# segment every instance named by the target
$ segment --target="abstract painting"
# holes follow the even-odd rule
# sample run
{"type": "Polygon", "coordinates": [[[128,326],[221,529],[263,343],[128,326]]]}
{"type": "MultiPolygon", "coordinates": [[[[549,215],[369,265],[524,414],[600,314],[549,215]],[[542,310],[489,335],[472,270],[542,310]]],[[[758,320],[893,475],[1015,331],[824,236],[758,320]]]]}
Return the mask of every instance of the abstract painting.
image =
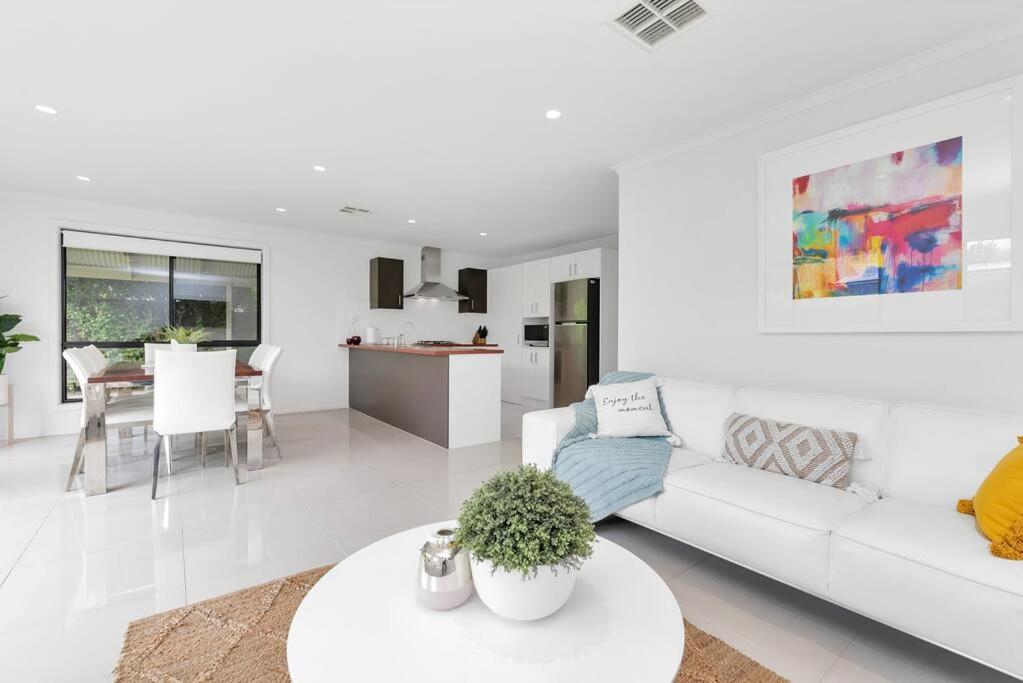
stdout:
{"type": "Polygon", "coordinates": [[[962,289],[962,137],[956,137],[792,179],[792,299],[926,292],[962,289]]]}

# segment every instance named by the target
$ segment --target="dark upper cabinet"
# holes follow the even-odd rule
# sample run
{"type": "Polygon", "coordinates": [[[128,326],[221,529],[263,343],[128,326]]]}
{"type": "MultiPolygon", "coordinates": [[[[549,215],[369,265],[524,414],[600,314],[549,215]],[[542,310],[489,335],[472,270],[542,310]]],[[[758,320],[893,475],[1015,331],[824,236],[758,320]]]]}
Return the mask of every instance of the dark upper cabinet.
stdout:
{"type": "Polygon", "coordinates": [[[458,271],[458,292],[470,298],[458,302],[458,313],[487,313],[487,271],[483,269],[469,268],[463,268],[458,271]]]}
{"type": "Polygon", "coordinates": [[[403,260],[381,257],[377,257],[370,260],[370,309],[403,309],[404,264],[403,260]]]}

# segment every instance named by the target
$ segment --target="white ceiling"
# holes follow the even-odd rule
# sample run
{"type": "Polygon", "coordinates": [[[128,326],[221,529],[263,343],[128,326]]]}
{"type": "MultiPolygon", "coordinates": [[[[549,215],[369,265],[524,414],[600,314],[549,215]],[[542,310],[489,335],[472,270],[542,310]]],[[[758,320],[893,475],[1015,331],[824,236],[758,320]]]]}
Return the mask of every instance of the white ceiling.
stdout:
{"type": "Polygon", "coordinates": [[[36,191],[136,206],[507,256],[614,233],[617,229],[617,181],[611,165],[650,153],[883,65],[1021,17],[1021,0],[704,0],[712,17],[650,52],[638,47],[607,24],[634,3],[624,0],[518,0],[502,3],[461,0],[310,0],[286,2],[258,0],[54,0],[5,3],[0,29],[0,188],[36,191]],[[366,218],[337,213],[345,203],[374,210],[366,218]],[[36,104],[54,106],[58,116],[39,114],[36,104]],[[553,107],[565,113],[557,122],[543,117],[553,107]]]}

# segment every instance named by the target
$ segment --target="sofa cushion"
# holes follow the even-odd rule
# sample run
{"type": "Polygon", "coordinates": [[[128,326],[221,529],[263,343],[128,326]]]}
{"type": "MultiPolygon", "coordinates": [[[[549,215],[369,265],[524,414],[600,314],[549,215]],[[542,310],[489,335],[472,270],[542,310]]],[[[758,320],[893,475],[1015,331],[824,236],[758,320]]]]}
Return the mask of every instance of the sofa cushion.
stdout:
{"type": "Polygon", "coordinates": [[[991,550],[992,554],[1006,559],[1023,560],[1023,436],[1019,436],[1016,447],[1000,461],[982,483],[973,500],[966,504],[967,512],[976,516],[978,527],[992,541],[991,550]]]}
{"type": "Polygon", "coordinates": [[[884,429],[888,408],[885,403],[748,389],[743,389],[736,392],[733,411],[776,420],[854,432],[858,435],[857,458],[866,457],[870,459],[853,459],[850,470],[850,481],[874,489],[879,489],[884,456],[884,429]]]}
{"type": "MultiPolygon", "coordinates": [[[[693,467],[707,463],[711,460],[711,455],[683,448],[673,448],[667,467],[666,476],[682,469],[693,467]]],[[[655,504],[657,495],[630,505],[617,513],[619,516],[649,527],[655,523],[655,504]]]]}
{"type": "Polygon", "coordinates": [[[816,531],[828,532],[847,516],[866,505],[866,501],[856,494],[792,477],[730,463],[712,462],[699,467],[669,474],[665,479],[665,485],[717,500],[754,513],[816,531]]]}
{"type": "Polygon", "coordinates": [[[1023,433],[1023,416],[1008,416],[947,410],[910,405],[898,405],[892,408],[887,435],[887,450],[890,456],[885,468],[882,492],[887,496],[947,507],[954,510],[957,500],[971,497],[989,473],[1016,441],[1016,436],[1023,433]]]}
{"type": "Polygon", "coordinates": [[[662,414],[661,404],[658,395],[658,380],[652,376],[640,381],[591,386],[587,393],[592,399],[595,407],[597,419],[597,435],[605,437],[634,437],[671,436],[662,414]]]}
{"type": "Polygon", "coordinates": [[[820,484],[843,488],[848,486],[849,469],[857,439],[856,433],[789,423],[734,412],[726,422],[723,458],[730,462],[798,478],[820,484]]]}
{"type": "Polygon", "coordinates": [[[975,528],[973,518],[958,514],[952,506],[926,504],[889,498],[870,505],[844,520],[832,535],[828,568],[828,597],[876,620],[1020,676],[1023,670],[1023,575],[1019,563],[992,557],[986,550],[987,541],[975,528]]]}
{"type": "Polygon", "coordinates": [[[660,394],[663,408],[669,422],[669,429],[681,439],[684,448],[716,455],[720,453],[723,441],[723,429],[725,420],[732,410],[733,390],[727,387],[663,378],[660,394]]]}
{"type": "Polygon", "coordinates": [[[963,579],[1023,597],[1023,568],[1017,563],[992,556],[988,551],[988,541],[978,528],[973,517],[957,513],[954,507],[949,505],[938,506],[887,497],[844,519],[833,533],[837,536],[884,553],[963,579]]]}
{"type": "Polygon", "coordinates": [[[663,493],[656,497],[655,529],[737,563],[818,595],[826,595],[830,531],[842,518],[863,506],[866,502],[855,494],[790,477],[727,463],[713,462],[700,466],[678,470],[667,476],[663,493]]]}

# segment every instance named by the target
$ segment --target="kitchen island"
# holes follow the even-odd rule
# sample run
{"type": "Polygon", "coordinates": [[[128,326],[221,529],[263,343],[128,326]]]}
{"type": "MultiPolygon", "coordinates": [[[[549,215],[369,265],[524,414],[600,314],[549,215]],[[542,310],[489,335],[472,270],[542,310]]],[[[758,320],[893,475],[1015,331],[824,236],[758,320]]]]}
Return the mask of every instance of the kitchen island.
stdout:
{"type": "Polygon", "coordinates": [[[453,345],[449,346],[403,346],[363,344],[357,345],[339,344],[349,351],[349,405],[354,409],[446,448],[455,448],[500,440],[501,349],[494,346],[453,345]]]}

